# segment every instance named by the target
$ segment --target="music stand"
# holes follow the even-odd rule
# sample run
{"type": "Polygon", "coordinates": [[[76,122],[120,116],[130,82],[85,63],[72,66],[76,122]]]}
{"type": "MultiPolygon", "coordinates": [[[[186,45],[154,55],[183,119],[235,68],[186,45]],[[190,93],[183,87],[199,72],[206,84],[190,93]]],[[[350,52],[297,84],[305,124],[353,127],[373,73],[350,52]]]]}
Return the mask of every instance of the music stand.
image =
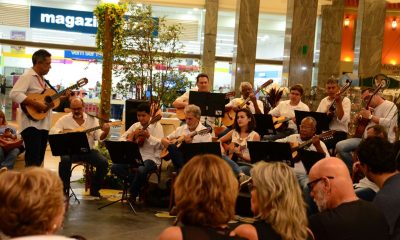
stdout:
{"type": "Polygon", "coordinates": [[[197,143],[183,144],[178,149],[182,152],[185,163],[186,163],[192,158],[197,155],[204,154],[211,154],[216,155],[221,158],[221,152],[220,143],[218,142],[205,142],[201,143],[197,143]]]}
{"type": "Polygon", "coordinates": [[[200,92],[196,91],[190,91],[189,94],[189,104],[193,104],[200,107],[202,116],[216,117],[223,117],[225,112],[225,94],[221,93],[200,92]]]}
{"type": "MultiPolygon", "coordinates": [[[[144,165],[139,149],[139,147],[136,143],[128,141],[105,141],[105,145],[110,155],[111,161],[116,164],[125,164],[130,165],[130,168],[134,168],[138,169],[139,165],[144,165]]],[[[129,205],[133,211],[136,215],[136,212],[131,202],[128,198],[128,184],[127,180],[123,179],[123,183],[124,185],[122,194],[121,198],[98,208],[99,211],[104,208],[120,201],[122,204],[125,200],[129,205]]]]}
{"type": "Polygon", "coordinates": [[[262,142],[248,141],[247,144],[250,153],[251,163],[255,163],[262,160],[268,162],[281,161],[287,163],[289,166],[294,167],[294,160],[293,162],[291,147],[289,143],[273,142],[262,142]]]}
{"type": "Polygon", "coordinates": [[[318,152],[302,149],[300,149],[297,151],[299,155],[308,176],[308,174],[311,168],[314,164],[326,156],[324,155],[326,154],[318,152]]]}
{"type": "Polygon", "coordinates": [[[276,133],[272,118],[272,115],[268,114],[253,114],[256,123],[256,127],[255,131],[260,135],[261,138],[261,140],[264,135],[271,134],[271,133],[275,135],[276,133]]]}
{"type": "Polygon", "coordinates": [[[316,112],[311,112],[305,111],[295,110],[296,123],[298,131],[299,133],[301,121],[306,117],[310,116],[314,118],[317,122],[316,130],[316,134],[320,134],[324,131],[328,131],[329,129],[329,125],[330,121],[328,116],[326,113],[316,112]]]}
{"type": "MultiPolygon", "coordinates": [[[[71,155],[88,153],[90,151],[90,147],[87,138],[86,133],[82,132],[70,132],[72,133],[55,134],[49,135],[49,142],[53,156],[61,156],[70,155],[71,162],[73,159],[71,155]]],[[[69,199],[72,195],[79,204],[81,204],[79,200],[71,187],[69,186],[67,194],[69,199]],[[70,196],[69,190],[71,190],[71,194],[70,196]]]]}

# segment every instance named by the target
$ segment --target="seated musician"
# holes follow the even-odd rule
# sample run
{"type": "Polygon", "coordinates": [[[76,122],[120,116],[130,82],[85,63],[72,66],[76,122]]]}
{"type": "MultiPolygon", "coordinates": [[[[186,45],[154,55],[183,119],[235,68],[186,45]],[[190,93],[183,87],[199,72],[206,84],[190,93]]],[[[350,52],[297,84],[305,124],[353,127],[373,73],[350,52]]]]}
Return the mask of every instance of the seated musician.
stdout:
{"type": "Polygon", "coordinates": [[[141,103],[137,109],[137,114],[138,122],[134,123],[120,138],[121,141],[132,141],[138,144],[139,148],[144,164],[143,166],[139,166],[138,171],[129,171],[129,166],[124,164],[112,164],[111,171],[121,178],[128,179],[130,182],[130,200],[134,201],[139,194],[141,189],[145,184],[148,173],[157,169],[157,166],[161,165],[160,153],[162,148],[161,145],[161,139],[164,135],[162,125],[158,122],[149,125],[151,118],[151,114],[150,105],[147,103],[141,103]],[[144,130],[142,129],[146,126],[149,126],[144,130]]]}
{"type": "MultiPolygon", "coordinates": [[[[99,129],[93,132],[87,133],[88,140],[91,150],[87,153],[72,155],[72,160],[69,155],[61,156],[61,161],[59,164],[59,173],[64,185],[64,192],[67,194],[70,187],[70,179],[71,173],[70,171],[72,162],[81,161],[85,161],[96,167],[96,170],[91,182],[90,192],[90,196],[101,197],[99,191],[101,188],[102,183],[107,173],[108,163],[106,158],[98,151],[94,149],[95,140],[104,140],[109,133],[110,127],[106,122],[102,127],[102,130],[99,129]]],[[[87,129],[99,126],[98,119],[95,118],[84,113],[84,103],[82,99],[78,98],[74,98],[71,102],[70,107],[72,112],[60,118],[51,130],[51,134],[56,134],[75,130],[80,128],[87,129]]]]}
{"type": "MultiPolygon", "coordinates": [[[[184,119],[183,113],[181,117],[180,117],[178,113],[184,109],[189,103],[189,95],[190,91],[206,92],[210,92],[209,80],[208,75],[204,73],[200,73],[196,78],[196,87],[187,91],[181,96],[179,97],[172,103],[173,107],[177,108],[177,117],[181,119],[179,120],[184,120],[184,119]]],[[[207,125],[209,125],[213,126],[215,118],[213,117],[207,117],[207,125]]],[[[201,117],[201,121],[204,125],[205,121],[205,117],[201,117]]]]}
{"type": "Polygon", "coordinates": [[[250,98],[250,100],[244,107],[248,108],[252,114],[262,114],[264,113],[264,109],[263,102],[259,100],[257,100],[255,95],[253,89],[252,85],[248,82],[242,82],[239,89],[241,93],[241,97],[232,99],[229,103],[225,105],[225,110],[228,111],[232,110],[237,111],[239,106],[240,105],[248,98],[250,98]]]}
{"type": "MultiPolygon", "coordinates": [[[[397,119],[398,111],[396,106],[394,103],[384,99],[378,94],[372,95],[375,89],[369,88],[363,90],[361,98],[365,103],[369,103],[369,109],[363,109],[355,116],[362,118],[371,120],[365,127],[364,131],[363,138],[367,138],[367,129],[371,126],[378,124],[382,125],[386,130],[388,134],[388,140],[393,143],[396,139],[395,127],[397,127],[397,119]]],[[[345,140],[338,142],[336,146],[336,151],[339,156],[345,163],[349,169],[350,172],[352,172],[352,153],[358,146],[362,139],[360,138],[350,138],[345,140]]]]}
{"type": "Polygon", "coordinates": [[[285,129],[278,130],[276,135],[271,135],[267,136],[267,140],[272,141],[278,139],[283,138],[292,134],[297,133],[297,129],[295,121],[295,110],[309,111],[309,107],[300,100],[302,96],[304,91],[301,85],[297,84],[290,88],[289,99],[290,100],[282,101],[276,107],[268,113],[274,117],[282,117],[289,118],[288,127],[285,129]]]}
{"type": "MultiPolygon", "coordinates": [[[[20,147],[16,147],[8,150],[5,149],[5,147],[0,147],[0,168],[13,169],[14,166],[18,155],[20,153],[22,149],[20,147]]],[[[17,138],[16,133],[17,135],[16,129],[13,127],[7,124],[7,123],[4,112],[0,110],[0,134],[1,138],[4,138],[12,140],[16,140],[17,138]]]]}
{"type": "Polygon", "coordinates": [[[347,139],[348,128],[348,124],[350,120],[351,102],[349,98],[345,97],[342,98],[341,96],[337,94],[340,90],[340,87],[337,80],[332,78],[327,81],[326,86],[326,92],[328,96],[322,99],[316,111],[326,113],[333,118],[329,124],[329,130],[335,130],[333,137],[329,139],[324,141],[324,142],[328,149],[335,149],[337,142],[347,139]]]}
{"type": "Polygon", "coordinates": [[[205,126],[200,123],[201,111],[199,107],[191,104],[186,106],[184,110],[186,124],[179,127],[173,132],[166,137],[161,140],[164,147],[168,149],[169,154],[176,170],[179,171],[183,166],[185,162],[182,153],[178,149],[177,145],[175,144],[177,139],[179,138],[183,139],[182,143],[184,144],[206,142],[211,142],[212,140],[211,134],[208,131],[204,134],[197,134],[200,130],[208,130],[205,126]]]}
{"type": "Polygon", "coordinates": [[[256,123],[253,114],[247,109],[245,108],[237,110],[235,118],[234,129],[220,139],[220,142],[223,143],[227,142],[231,139],[231,142],[228,149],[224,152],[228,153],[222,157],[226,161],[230,164],[235,174],[239,177],[239,181],[243,182],[247,179],[250,174],[250,166],[243,166],[239,167],[236,162],[231,159],[235,158],[244,162],[250,163],[250,154],[247,145],[247,141],[260,141],[260,137],[258,133],[254,131],[256,123]]]}

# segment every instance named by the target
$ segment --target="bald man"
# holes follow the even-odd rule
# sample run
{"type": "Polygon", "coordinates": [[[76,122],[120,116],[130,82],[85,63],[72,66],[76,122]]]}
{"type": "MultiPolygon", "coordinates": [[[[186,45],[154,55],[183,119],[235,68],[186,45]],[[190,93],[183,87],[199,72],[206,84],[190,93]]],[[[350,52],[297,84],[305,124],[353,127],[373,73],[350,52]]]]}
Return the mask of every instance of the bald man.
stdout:
{"type": "Polygon", "coordinates": [[[311,196],[317,205],[320,212],[310,217],[310,227],[314,234],[316,239],[347,239],[345,240],[358,239],[368,240],[379,239],[389,239],[388,233],[389,229],[383,214],[372,204],[363,200],[358,199],[353,189],[352,182],[348,169],[344,162],[340,159],[333,157],[329,157],[318,161],[311,169],[309,175],[309,181],[308,185],[311,192],[311,196]]]}
{"type": "MultiPolygon", "coordinates": [[[[101,129],[87,133],[88,142],[91,149],[88,153],[77,154],[70,156],[69,155],[61,156],[61,160],[59,164],[59,173],[64,185],[64,191],[67,197],[68,196],[70,186],[71,168],[72,162],[83,161],[89,162],[91,164],[96,167],[96,171],[91,182],[90,196],[101,197],[99,191],[105,176],[106,176],[108,168],[108,161],[100,152],[95,149],[95,140],[104,140],[108,135],[110,128],[109,124],[104,123],[101,129]]],[[[50,134],[57,134],[69,131],[73,131],[78,128],[89,129],[99,126],[99,120],[86,114],[84,111],[84,103],[82,99],[78,98],[73,98],[70,105],[71,113],[68,114],[62,117],[55,123],[54,127],[50,130],[50,134]]]]}

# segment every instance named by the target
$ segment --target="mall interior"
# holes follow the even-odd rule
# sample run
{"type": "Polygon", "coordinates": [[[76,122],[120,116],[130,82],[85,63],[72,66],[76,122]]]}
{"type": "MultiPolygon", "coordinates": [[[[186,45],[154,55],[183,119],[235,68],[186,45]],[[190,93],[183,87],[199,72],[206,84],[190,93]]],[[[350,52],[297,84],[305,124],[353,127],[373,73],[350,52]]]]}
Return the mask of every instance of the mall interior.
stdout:
{"type": "MultiPolygon", "coordinates": [[[[120,2],[141,6],[151,4],[154,18],[165,18],[167,25],[181,24],[182,30],[179,41],[183,45],[176,68],[185,71],[188,80],[194,87],[198,73],[206,73],[209,77],[211,92],[220,93],[234,92],[236,96],[240,96],[239,87],[242,82],[248,81],[256,88],[271,78],[275,87],[287,88],[300,83],[305,90],[303,102],[307,103],[314,111],[324,93],[325,83],[333,76],[342,84],[351,78],[352,114],[360,108],[360,88],[373,85],[371,79],[378,74],[385,74],[389,78],[382,95],[391,100],[397,99],[399,93],[400,67],[400,1],[391,0],[186,0],[120,0],[120,2]]],[[[51,53],[51,68],[46,77],[55,88],[63,89],[72,85],[78,80],[85,77],[90,81],[76,92],[85,100],[85,112],[98,115],[102,85],[103,57],[96,44],[97,22],[93,12],[102,0],[0,0],[0,51],[1,107],[7,121],[18,129],[21,112],[17,103],[13,103],[8,95],[14,84],[27,68],[32,67],[32,54],[39,49],[45,49],[51,53]],[[89,19],[85,24],[63,21],[69,16],[89,19]]],[[[89,196],[85,188],[85,166],[78,166],[72,173],[72,188],[77,196],[70,199],[62,228],[58,233],[65,236],[80,235],[88,239],[154,239],[167,227],[173,224],[174,218],[158,217],[168,210],[169,198],[157,206],[143,204],[135,207],[136,214],[126,205],[118,203],[101,210],[96,209],[121,195],[119,190],[102,190],[103,199],[99,200],[89,196]]],[[[115,90],[117,85],[124,77],[113,72],[110,117],[115,120],[124,120],[127,111],[126,100],[135,98],[135,92],[131,89],[123,94],[115,90]]],[[[175,116],[173,106],[163,106],[163,117],[160,121],[165,135],[174,131],[181,123],[175,116]]],[[[150,177],[150,182],[163,190],[168,189],[172,165],[165,161],[160,183],[155,175],[150,177]]],[[[58,173],[59,157],[53,155],[48,146],[43,167],[58,173]]],[[[129,125],[111,129],[111,138],[117,139],[129,125]]],[[[24,168],[24,159],[21,153],[15,166],[17,170],[24,168]]],[[[53,113],[52,125],[65,113],[53,113]]]]}

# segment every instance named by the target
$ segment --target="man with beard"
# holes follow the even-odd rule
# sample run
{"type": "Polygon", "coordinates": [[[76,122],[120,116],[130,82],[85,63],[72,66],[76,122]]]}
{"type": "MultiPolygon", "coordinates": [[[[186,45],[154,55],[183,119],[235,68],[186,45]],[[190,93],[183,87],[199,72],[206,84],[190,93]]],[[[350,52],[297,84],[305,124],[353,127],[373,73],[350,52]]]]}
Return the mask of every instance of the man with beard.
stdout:
{"type": "Polygon", "coordinates": [[[317,205],[320,212],[310,217],[310,227],[316,239],[344,239],[348,240],[355,239],[371,240],[380,239],[389,239],[388,233],[389,230],[388,225],[382,213],[371,203],[358,199],[353,189],[352,182],[347,166],[340,159],[333,157],[329,157],[318,161],[311,169],[309,175],[309,181],[308,185],[311,192],[311,196],[317,205]]]}
{"type": "MultiPolygon", "coordinates": [[[[90,192],[90,196],[101,197],[99,190],[101,189],[101,185],[107,173],[108,163],[106,158],[98,151],[94,149],[95,140],[104,140],[108,135],[110,128],[109,124],[105,123],[102,127],[102,130],[98,129],[87,134],[89,145],[91,149],[89,152],[70,156],[69,155],[61,156],[61,161],[59,164],[59,175],[63,182],[65,195],[67,194],[70,187],[71,168],[72,162],[84,161],[89,163],[96,167],[96,171],[91,182],[90,192]]],[[[84,107],[84,103],[82,99],[78,98],[75,98],[71,101],[70,108],[72,112],[60,118],[49,132],[52,134],[56,134],[73,131],[77,129],[83,129],[85,130],[99,126],[98,119],[88,115],[83,111],[84,107]]]]}

